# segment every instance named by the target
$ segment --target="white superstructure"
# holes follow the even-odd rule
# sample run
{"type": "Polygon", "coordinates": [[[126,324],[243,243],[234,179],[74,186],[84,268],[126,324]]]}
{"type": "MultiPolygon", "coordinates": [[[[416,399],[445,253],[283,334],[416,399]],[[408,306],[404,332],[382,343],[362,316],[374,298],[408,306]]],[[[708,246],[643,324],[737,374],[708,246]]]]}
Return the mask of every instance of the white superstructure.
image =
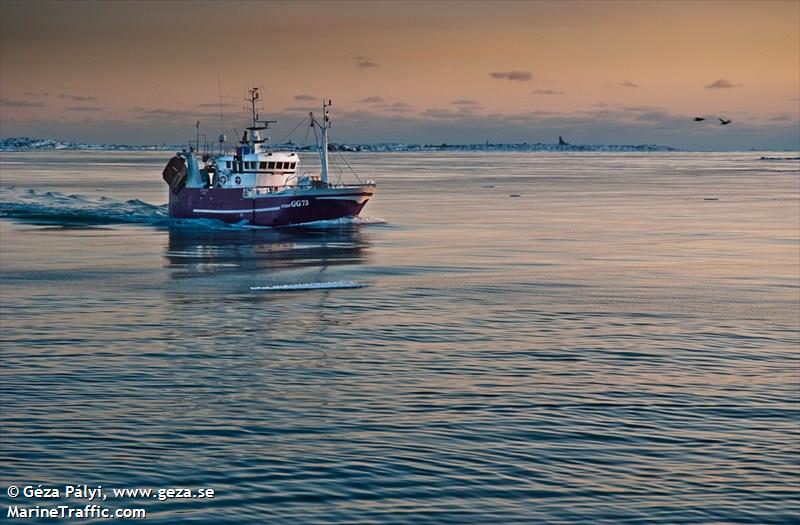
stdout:
{"type": "MultiPolygon", "coordinates": [[[[321,175],[300,175],[300,157],[296,152],[272,151],[265,145],[269,140],[261,137],[261,131],[269,129],[269,125],[278,122],[271,120],[260,120],[256,111],[256,104],[260,99],[258,88],[251,88],[249,92],[249,101],[251,106],[252,118],[251,126],[247,127],[233,154],[224,154],[212,158],[209,171],[212,175],[207,183],[210,187],[231,189],[240,188],[257,188],[261,191],[272,192],[299,186],[307,186],[316,181],[327,182],[327,143],[321,149],[322,171],[321,175]]],[[[319,125],[325,142],[327,141],[327,105],[323,105],[323,110],[326,114],[324,125],[319,125]]]]}

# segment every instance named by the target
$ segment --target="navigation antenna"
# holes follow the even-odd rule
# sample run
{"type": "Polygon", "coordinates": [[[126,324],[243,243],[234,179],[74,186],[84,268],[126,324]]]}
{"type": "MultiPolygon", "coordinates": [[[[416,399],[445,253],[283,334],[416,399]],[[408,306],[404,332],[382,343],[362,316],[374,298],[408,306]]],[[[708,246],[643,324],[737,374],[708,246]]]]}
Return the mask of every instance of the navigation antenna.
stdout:
{"type": "Polygon", "coordinates": [[[250,108],[252,115],[252,128],[258,127],[257,126],[258,115],[256,111],[256,104],[260,99],[259,87],[253,87],[248,90],[249,95],[247,100],[250,104],[250,108]]]}
{"type": "Polygon", "coordinates": [[[223,152],[223,146],[226,141],[226,137],[224,133],[224,127],[223,106],[221,90],[221,81],[219,72],[217,73],[218,79],[219,108],[220,114],[220,133],[218,137],[219,146],[219,150],[220,156],[223,152]]]}
{"type": "Polygon", "coordinates": [[[249,102],[252,119],[252,125],[247,127],[247,130],[242,138],[241,144],[249,144],[253,152],[257,151],[256,145],[265,143],[269,141],[269,137],[261,137],[260,131],[269,129],[269,125],[278,122],[277,120],[266,120],[260,119],[257,112],[256,103],[261,100],[260,92],[258,87],[253,87],[248,90],[248,95],[247,102],[249,102]]]}

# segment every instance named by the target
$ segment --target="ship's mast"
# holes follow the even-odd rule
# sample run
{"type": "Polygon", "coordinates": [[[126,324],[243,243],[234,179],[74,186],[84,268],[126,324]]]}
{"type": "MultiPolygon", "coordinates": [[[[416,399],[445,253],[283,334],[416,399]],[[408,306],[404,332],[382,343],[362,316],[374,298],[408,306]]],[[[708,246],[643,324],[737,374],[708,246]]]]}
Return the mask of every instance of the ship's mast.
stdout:
{"type": "Polygon", "coordinates": [[[256,128],[257,124],[256,102],[260,99],[259,88],[256,87],[249,89],[249,101],[251,105],[252,119],[252,123],[251,127],[256,128]]]}
{"type": "Polygon", "coordinates": [[[328,137],[327,133],[331,126],[331,122],[329,116],[329,108],[332,104],[332,100],[323,100],[323,122],[321,123],[314,118],[312,113],[310,117],[312,121],[312,125],[315,124],[320,128],[321,134],[319,147],[321,168],[320,176],[321,182],[328,185],[328,137]]]}
{"type": "Polygon", "coordinates": [[[256,144],[261,144],[269,140],[269,137],[262,139],[259,133],[260,130],[268,130],[270,124],[279,122],[276,120],[259,120],[256,105],[257,101],[261,99],[258,87],[249,88],[249,100],[252,119],[251,126],[247,127],[250,133],[247,141],[242,140],[242,143],[248,143],[252,152],[257,152],[256,148],[256,144]]]}
{"type": "Polygon", "coordinates": [[[249,130],[248,139],[248,143],[252,151],[255,151],[255,144],[260,141],[257,132],[258,131],[257,120],[258,116],[256,110],[256,104],[260,97],[259,88],[255,87],[248,90],[249,95],[248,99],[250,106],[252,116],[251,125],[247,129],[249,130]]]}

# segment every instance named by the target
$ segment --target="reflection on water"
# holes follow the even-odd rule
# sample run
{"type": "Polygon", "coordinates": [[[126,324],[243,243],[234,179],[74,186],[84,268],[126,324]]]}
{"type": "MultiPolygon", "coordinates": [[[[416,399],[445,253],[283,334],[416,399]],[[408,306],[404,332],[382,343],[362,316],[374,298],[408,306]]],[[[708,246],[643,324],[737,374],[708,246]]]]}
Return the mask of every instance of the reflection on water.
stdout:
{"type": "Polygon", "coordinates": [[[254,273],[262,277],[266,274],[280,272],[289,269],[317,269],[321,272],[330,266],[362,264],[368,257],[369,243],[359,225],[347,225],[335,228],[295,228],[278,230],[268,229],[236,230],[188,230],[184,228],[172,228],[169,232],[169,241],[164,255],[173,271],[170,275],[176,279],[191,278],[199,274],[254,273]]]}

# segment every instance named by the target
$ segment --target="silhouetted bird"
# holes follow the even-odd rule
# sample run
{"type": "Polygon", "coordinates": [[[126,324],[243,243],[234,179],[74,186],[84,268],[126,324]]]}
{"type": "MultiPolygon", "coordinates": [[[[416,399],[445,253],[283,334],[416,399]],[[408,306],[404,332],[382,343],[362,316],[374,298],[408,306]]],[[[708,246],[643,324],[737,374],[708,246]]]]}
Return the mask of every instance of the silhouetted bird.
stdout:
{"type": "Polygon", "coordinates": [[[695,117],[694,120],[696,122],[698,122],[706,120],[704,117],[695,117]]]}
{"type": "Polygon", "coordinates": [[[725,125],[729,124],[733,121],[731,120],[727,120],[723,118],[719,117],[720,124],[724,126],[725,125]]]}

